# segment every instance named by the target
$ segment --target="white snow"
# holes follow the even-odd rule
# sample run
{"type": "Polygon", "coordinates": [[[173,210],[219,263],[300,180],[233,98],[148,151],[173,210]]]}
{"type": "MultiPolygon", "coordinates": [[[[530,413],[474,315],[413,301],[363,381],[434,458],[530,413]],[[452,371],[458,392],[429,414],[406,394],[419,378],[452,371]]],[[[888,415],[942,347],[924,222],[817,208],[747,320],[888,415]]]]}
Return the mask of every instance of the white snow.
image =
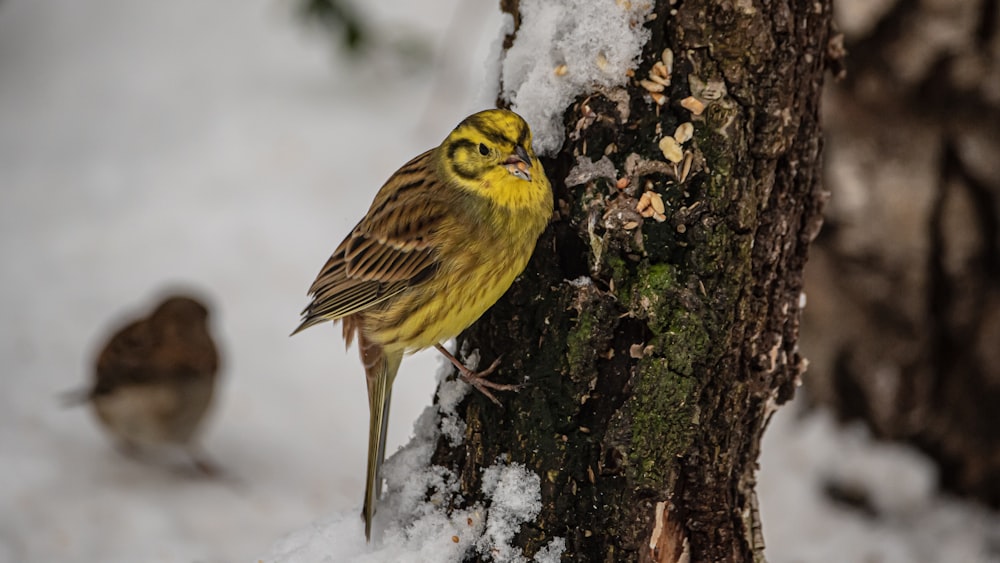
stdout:
{"type": "Polygon", "coordinates": [[[467,425],[458,413],[457,408],[461,401],[469,392],[472,386],[457,378],[446,379],[454,370],[449,362],[445,362],[439,371],[437,380],[438,384],[437,396],[438,400],[438,407],[441,418],[440,426],[442,434],[447,438],[451,447],[458,447],[463,443],[467,425]]]}
{"type": "Polygon", "coordinates": [[[478,543],[477,548],[481,553],[491,554],[496,561],[513,562],[520,563],[527,560],[520,550],[510,545],[521,524],[536,517],[541,509],[540,492],[540,479],[537,475],[527,470],[523,465],[515,464],[508,465],[499,460],[497,464],[483,470],[482,488],[492,503],[487,519],[483,537],[478,543]]]}
{"type": "Polygon", "coordinates": [[[295,532],[276,543],[265,561],[300,563],[323,561],[394,561],[407,562],[434,561],[457,561],[473,546],[482,529],[482,521],[470,511],[458,511],[449,515],[442,509],[459,492],[456,476],[446,469],[429,465],[439,433],[437,409],[428,406],[416,422],[414,438],[387,461],[383,470],[387,485],[387,491],[376,513],[373,545],[366,545],[359,512],[353,507],[333,515],[316,524],[295,532]],[[429,493],[432,502],[424,502],[429,493]]]}
{"type": "Polygon", "coordinates": [[[559,150],[563,140],[562,112],[577,96],[589,94],[597,89],[623,85],[627,79],[626,71],[635,67],[650,33],[642,25],[652,9],[652,3],[639,0],[628,2],[580,0],[522,0],[519,5],[523,18],[514,42],[501,63],[501,95],[528,123],[533,133],[535,150],[549,156],[559,150]],[[565,75],[555,72],[560,65],[565,65],[565,75]]]}
{"type": "MultiPolygon", "coordinates": [[[[443,430],[431,401],[439,357],[434,350],[405,359],[396,383],[388,451],[397,451],[416,421],[416,438],[386,463],[387,490],[378,519],[381,544],[366,546],[360,516],[368,414],[362,370],[354,350],[344,352],[338,330],[322,325],[290,339],[309,284],[327,256],[365,210],[379,184],[406,159],[436,143],[467,114],[484,107],[482,63],[503,20],[493,4],[442,0],[358,4],[380,22],[403,22],[435,40],[437,57],[431,69],[409,73],[395,65],[344,62],[331,55],[328,43],[303,31],[282,1],[1,0],[0,5],[0,294],[0,331],[0,562],[255,561],[263,554],[294,561],[449,561],[481,545],[487,529],[498,539],[532,516],[538,478],[513,463],[487,468],[497,484],[489,505],[445,517],[439,507],[458,490],[447,470],[426,468],[432,437],[443,430]],[[61,409],[57,393],[84,384],[97,348],[123,316],[144,309],[169,284],[189,285],[211,296],[214,327],[224,354],[224,380],[204,448],[234,478],[210,481],[119,456],[85,409],[61,409]]],[[[870,444],[860,431],[838,432],[824,416],[799,419],[787,407],[778,412],[763,446],[760,497],[770,563],[826,561],[997,561],[997,515],[933,492],[928,462],[908,449],[870,444]],[[874,504],[888,516],[876,522],[832,505],[818,491],[829,474],[872,487],[874,504]]],[[[461,441],[464,431],[454,413],[465,387],[455,382],[439,400],[450,442],[461,441]]],[[[564,547],[556,540],[534,559],[554,563],[564,547]]],[[[539,59],[554,58],[537,29],[539,59]]],[[[517,72],[537,76],[522,59],[517,72]]],[[[550,73],[557,58],[538,63],[550,73]]]]}
{"type": "Polygon", "coordinates": [[[779,409],[764,437],[758,492],[767,556],[770,563],[878,562],[883,563],[1000,562],[1000,514],[935,492],[935,470],[931,461],[911,448],[895,444],[875,443],[862,426],[838,428],[830,414],[824,411],[802,417],[794,404],[779,409]],[[871,518],[857,510],[833,504],[821,491],[829,479],[867,491],[878,518],[871,518]]]}
{"type": "MultiPolygon", "coordinates": [[[[465,509],[448,509],[460,500],[458,476],[448,469],[430,464],[443,421],[440,399],[438,406],[427,407],[414,426],[414,438],[385,462],[386,492],[376,514],[372,545],[366,545],[360,520],[356,511],[341,512],[289,535],[276,543],[265,561],[277,563],[307,563],[323,561],[365,561],[445,563],[461,561],[466,554],[476,551],[498,562],[528,562],[522,552],[510,544],[521,525],[537,515],[541,507],[539,478],[521,465],[500,460],[483,470],[482,488],[488,503],[484,505],[477,503],[465,509]]],[[[565,546],[563,538],[556,538],[537,554],[535,561],[542,563],[557,561],[565,546]]],[[[444,372],[449,364],[441,364],[444,372]]]]}

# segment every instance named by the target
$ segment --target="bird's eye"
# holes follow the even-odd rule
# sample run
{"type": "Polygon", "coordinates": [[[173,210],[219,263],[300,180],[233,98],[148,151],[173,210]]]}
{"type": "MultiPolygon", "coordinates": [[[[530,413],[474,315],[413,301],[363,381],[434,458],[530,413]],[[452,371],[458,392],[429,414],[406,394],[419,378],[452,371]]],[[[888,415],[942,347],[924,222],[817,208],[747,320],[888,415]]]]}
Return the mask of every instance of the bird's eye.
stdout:
{"type": "Polygon", "coordinates": [[[489,154],[489,149],[485,144],[481,143],[480,143],[478,148],[481,155],[486,156],[489,154]]]}

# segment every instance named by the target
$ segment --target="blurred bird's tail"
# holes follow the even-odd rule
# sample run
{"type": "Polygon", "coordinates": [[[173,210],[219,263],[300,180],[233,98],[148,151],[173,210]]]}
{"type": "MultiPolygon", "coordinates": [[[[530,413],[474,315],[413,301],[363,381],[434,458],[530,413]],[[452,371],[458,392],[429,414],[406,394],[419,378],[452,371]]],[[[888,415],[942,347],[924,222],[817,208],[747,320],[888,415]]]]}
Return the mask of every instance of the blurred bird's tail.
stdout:
{"type": "Polygon", "coordinates": [[[372,522],[377,504],[381,497],[382,481],[381,469],[384,460],[392,385],[403,356],[402,351],[388,354],[379,345],[368,341],[359,331],[358,337],[361,357],[366,372],[370,409],[370,419],[366,482],[363,513],[366,538],[369,542],[371,538],[372,522]]]}
{"type": "Polygon", "coordinates": [[[90,401],[92,397],[92,390],[84,388],[86,389],[80,389],[60,392],[58,398],[58,399],[63,407],[72,407],[84,404],[90,401]]]}

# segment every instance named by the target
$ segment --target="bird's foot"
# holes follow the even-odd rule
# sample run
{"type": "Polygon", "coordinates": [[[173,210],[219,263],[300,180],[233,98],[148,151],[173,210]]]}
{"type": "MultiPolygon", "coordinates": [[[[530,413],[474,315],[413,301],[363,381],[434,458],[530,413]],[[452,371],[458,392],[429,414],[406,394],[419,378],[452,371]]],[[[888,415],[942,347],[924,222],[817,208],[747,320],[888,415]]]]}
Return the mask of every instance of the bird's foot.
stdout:
{"type": "Polygon", "coordinates": [[[442,346],[439,344],[434,346],[455,366],[459,373],[459,377],[464,381],[472,386],[498,406],[502,406],[502,404],[491,391],[518,391],[524,386],[520,384],[503,384],[490,381],[488,378],[497,368],[500,365],[502,358],[497,358],[487,369],[477,372],[473,372],[442,346]]]}

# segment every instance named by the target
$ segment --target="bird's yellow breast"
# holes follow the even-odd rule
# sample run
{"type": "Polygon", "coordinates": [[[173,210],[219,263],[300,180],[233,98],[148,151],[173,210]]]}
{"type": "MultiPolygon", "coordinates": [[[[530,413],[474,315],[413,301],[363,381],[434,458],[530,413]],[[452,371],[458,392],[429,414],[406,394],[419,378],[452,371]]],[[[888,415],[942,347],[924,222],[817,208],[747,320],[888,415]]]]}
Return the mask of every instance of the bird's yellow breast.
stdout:
{"type": "Polygon", "coordinates": [[[442,245],[441,267],[428,282],[403,293],[383,310],[366,312],[365,331],[372,340],[380,343],[387,351],[400,350],[410,352],[429,347],[454,337],[473,323],[502,296],[525,267],[533,252],[536,240],[548,221],[548,215],[500,209],[493,217],[495,224],[488,228],[478,225],[473,230],[458,223],[440,234],[450,240],[442,245]]]}

